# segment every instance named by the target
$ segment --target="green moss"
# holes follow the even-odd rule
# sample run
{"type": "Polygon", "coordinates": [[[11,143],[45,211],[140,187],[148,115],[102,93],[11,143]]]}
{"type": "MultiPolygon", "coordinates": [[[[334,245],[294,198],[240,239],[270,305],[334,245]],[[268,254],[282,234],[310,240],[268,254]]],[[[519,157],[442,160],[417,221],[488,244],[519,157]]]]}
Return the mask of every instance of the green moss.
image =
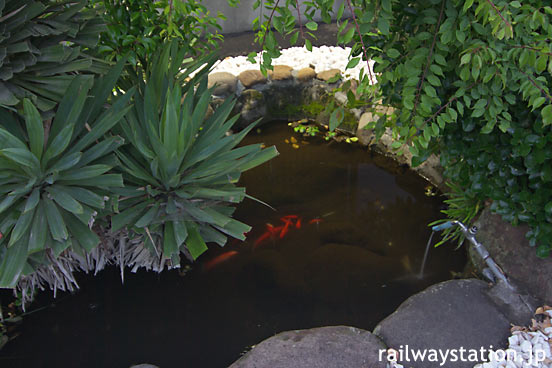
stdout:
{"type": "Polygon", "coordinates": [[[273,108],[268,111],[271,116],[284,117],[297,117],[299,116],[309,118],[315,118],[319,113],[323,112],[325,107],[324,104],[319,101],[314,101],[307,104],[286,104],[281,108],[273,108]]]}
{"type": "Polygon", "coordinates": [[[356,134],[356,130],[358,126],[358,122],[354,114],[347,110],[345,110],[345,116],[342,123],[339,125],[338,129],[342,131],[346,132],[350,134],[356,134]]]}
{"type": "Polygon", "coordinates": [[[319,101],[312,101],[311,103],[302,105],[303,106],[299,106],[302,112],[303,112],[310,117],[315,117],[325,109],[325,106],[319,101]]]}

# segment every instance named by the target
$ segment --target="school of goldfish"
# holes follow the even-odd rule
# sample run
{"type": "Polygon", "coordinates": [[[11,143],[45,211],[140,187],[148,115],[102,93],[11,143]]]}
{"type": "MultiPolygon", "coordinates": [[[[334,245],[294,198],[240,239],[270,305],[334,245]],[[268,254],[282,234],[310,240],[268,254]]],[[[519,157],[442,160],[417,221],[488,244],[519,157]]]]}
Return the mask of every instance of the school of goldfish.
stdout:
{"type": "MultiPolygon", "coordinates": [[[[290,214],[280,218],[281,223],[276,226],[270,223],[266,223],[266,231],[255,240],[253,244],[253,250],[255,250],[262,245],[269,241],[275,241],[279,239],[283,239],[289,232],[292,229],[301,229],[302,225],[302,218],[294,214],[290,214]]],[[[231,258],[239,254],[239,252],[235,250],[231,250],[223,253],[206,262],[203,267],[203,271],[208,271],[227,261],[231,258]]],[[[313,218],[308,221],[309,225],[318,224],[323,221],[321,218],[313,218]]]]}

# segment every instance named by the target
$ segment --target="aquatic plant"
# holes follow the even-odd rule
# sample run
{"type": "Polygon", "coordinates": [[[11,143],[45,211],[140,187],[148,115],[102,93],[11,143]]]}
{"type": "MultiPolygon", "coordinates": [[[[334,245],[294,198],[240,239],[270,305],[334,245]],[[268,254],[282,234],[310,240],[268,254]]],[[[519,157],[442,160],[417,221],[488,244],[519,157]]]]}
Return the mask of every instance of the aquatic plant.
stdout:
{"type": "Polygon", "coordinates": [[[294,126],[294,131],[308,136],[313,136],[317,135],[320,132],[318,126],[314,125],[305,125],[301,124],[295,127],[294,126]]]}

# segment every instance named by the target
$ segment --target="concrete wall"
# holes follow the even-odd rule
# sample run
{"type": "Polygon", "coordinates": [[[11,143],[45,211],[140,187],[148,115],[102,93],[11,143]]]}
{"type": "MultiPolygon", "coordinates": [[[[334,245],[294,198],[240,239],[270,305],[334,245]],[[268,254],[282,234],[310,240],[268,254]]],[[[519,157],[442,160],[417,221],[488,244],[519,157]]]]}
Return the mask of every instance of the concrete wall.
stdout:
{"type": "MultiPolygon", "coordinates": [[[[234,33],[246,31],[250,31],[253,20],[258,17],[261,21],[266,16],[270,15],[270,10],[260,7],[253,11],[253,5],[256,0],[240,0],[240,4],[235,9],[229,6],[226,0],[203,0],[202,3],[211,13],[211,15],[216,15],[218,11],[222,12],[228,19],[225,21],[220,21],[223,28],[222,33],[234,33]]],[[[334,6],[334,10],[336,13],[343,0],[337,0],[334,6]]],[[[347,17],[351,13],[347,11],[343,14],[347,17]]],[[[315,19],[320,20],[320,16],[315,19]]],[[[306,7],[301,6],[302,10],[306,7]]],[[[301,5],[302,1],[298,0],[301,5]]]]}

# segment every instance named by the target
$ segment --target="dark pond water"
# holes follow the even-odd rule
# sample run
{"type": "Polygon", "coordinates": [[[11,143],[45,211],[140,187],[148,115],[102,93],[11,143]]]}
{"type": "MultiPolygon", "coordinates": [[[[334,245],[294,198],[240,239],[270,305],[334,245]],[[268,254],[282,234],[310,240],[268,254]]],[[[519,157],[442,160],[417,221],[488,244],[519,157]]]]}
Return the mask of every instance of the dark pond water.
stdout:
{"type": "Polygon", "coordinates": [[[246,242],[232,242],[223,248],[213,246],[184,277],[174,270],[160,275],[145,272],[127,273],[124,288],[115,269],[103,271],[97,278],[81,277],[81,291],[73,296],[61,295],[55,302],[48,293],[42,293],[31,308],[48,307],[26,317],[19,329],[20,336],[0,351],[0,367],[128,367],[132,364],[147,362],[164,367],[227,367],[252,345],[281,331],[329,325],[350,325],[370,330],[409,296],[433,283],[451,278],[451,271],[461,271],[465,261],[465,254],[448,246],[431,249],[424,278],[417,278],[429,232],[426,224],[439,217],[440,199],[424,195],[426,183],[403,169],[392,166],[385,158],[375,157],[358,145],[330,144],[321,140],[305,140],[284,124],[263,127],[262,133],[248,136],[245,143],[263,142],[276,145],[281,155],[273,161],[243,175],[243,182],[250,194],[271,204],[276,211],[249,200],[240,205],[235,216],[253,226],[246,242]],[[213,265],[210,261],[228,251],[238,252],[224,262],[213,265]],[[276,228],[271,236],[265,235],[270,225],[276,228]]]}

